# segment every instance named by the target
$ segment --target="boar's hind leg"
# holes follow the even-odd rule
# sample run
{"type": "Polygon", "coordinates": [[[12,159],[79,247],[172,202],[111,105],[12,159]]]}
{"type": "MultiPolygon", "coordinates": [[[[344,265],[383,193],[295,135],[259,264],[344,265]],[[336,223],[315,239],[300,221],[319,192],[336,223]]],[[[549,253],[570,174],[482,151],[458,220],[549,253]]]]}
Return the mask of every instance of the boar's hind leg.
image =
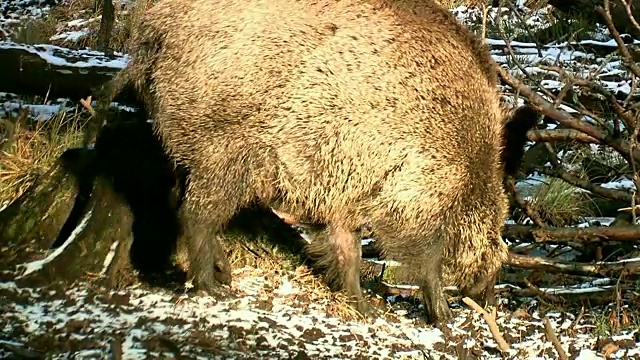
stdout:
{"type": "Polygon", "coordinates": [[[181,211],[180,218],[183,228],[182,241],[186,241],[189,261],[189,277],[193,279],[193,285],[198,289],[204,290],[210,293],[220,284],[231,285],[231,269],[228,258],[223,248],[220,237],[220,233],[233,216],[237,208],[241,205],[239,201],[234,201],[234,194],[229,194],[212,187],[205,177],[198,176],[197,172],[192,171],[181,211]]]}
{"type": "Polygon", "coordinates": [[[421,286],[423,290],[423,298],[426,314],[430,323],[438,325],[451,319],[452,315],[447,302],[444,296],[442,286],[442,251],[434,251],[431,258],[426,259],[422,263],[421,286]]]}
{"type": "Polygon", "coordinates": [[[307,251],[310,257],[315,260],[317,266],[324,269],[327,282],[333,291],[344,291],[351,299],[357,310],[362,314],[368,314],[368,307],[361,291],[360,284],[361,245],[354,233],[344,226],[330,225],[307,246],[307,251]]]}

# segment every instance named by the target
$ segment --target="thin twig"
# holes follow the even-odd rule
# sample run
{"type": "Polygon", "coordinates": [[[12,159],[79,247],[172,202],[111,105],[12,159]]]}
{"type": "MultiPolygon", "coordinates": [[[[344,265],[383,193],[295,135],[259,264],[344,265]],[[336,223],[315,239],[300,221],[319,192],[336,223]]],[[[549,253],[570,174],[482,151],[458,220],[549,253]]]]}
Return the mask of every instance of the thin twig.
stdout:
{"type": "Polygon", "coordinates": [[[622,56],[622,60],[625,65],[636,77],[640,77],[640,69],[635,63],[627,47],[613,23],[612,18],[610,12],[609,0],[604,0],[604,8],[601,6],[597,6],[596,9],[597,12],[602,15],[606,25],[615,41],[622,56]]]}
{"type": "Polygon", "coordinates": [[[481,38],[483,43],[486,42],[486,32],[487,24],[488,8],[487,4],[483,2],[482,7],[483,12],[482,25],[482,36],[481,38]]]}
{"type": "Polygon", "coordinates": [[[79,100],[82,105],[87,109],[91,116],[95,116],[96,114],[95,110],[92,108],[91,103],[92,97],[90,96],[89,95],[85,101],[85,99],[81,99],[79,100]]]}
{"type": "Polygon", "coordinates": [[[490,314],[480,306],[474,301],[468,297],[464,297],[462,300],[465,304],[482,315],[489,327],[491,333],[498,345],[499,351],[505,352],[509,350],[510,346],[505,340],[499,330],[496,321],[495,317],[490,314]]]}
{"type": "Polygon", "coordinates": [[[563,303],[563,299],[559,297],[549,293],[547,293],[541,290],[536,286],[530,282],[528,278],[525,278],[524,281],[525,285],[535,293],[538,297],[547,302],[559,304],[558,303],[563,303]]]}
{"type": "Polygon", "coordinates": [[[630,22],[633,24],[635,29],[639,32],[640,32],[640,26],[634,17],[632,13],[631,6],[633,5],[632,0],[629,0],[625,1],[621,1],[625,6],[630,22]]]}
{"type": "Polygon", "coordinates": [[[506,180],[509,187],[512,195],[516,203],[532,221],[536,226],[544,228],[548,226],[543,220],[541,216],[530,206],[528,202],[519,195],[515,186],[515,181],[511,176],[506,180]]]}
{"type": "Polygon", "coordinates": [[[526,32],[529,37],[534,40],[534,44],[538,53],[538,56],[542,58],[543,56],[542,50],[540,46],[540,42],[534,35],[531,31],[530,27],[525,20],[516,7],[513,2],[507,2],[506,6],[513,12],[518,19],[520,25],[526,32]]]}
{"type": "Polygon", "coordinates": [[[584,79],[576,78],[561,67],[555,66],[540,65],[539,68],[549,71],[557,72],[561,78],[566,78],[569,83],[576,86],[585,87],[588,89],[605,97],[612,107],[616,114],[622,118],[628,128],[633,129],[633,119],[626,109],[620,104],[614,94],[609,91],[597,82],[584,79]]]}
{"type": "Polygon", "coordinates": [[[544,325],[547,338],[551,341],[559,356],[559,359],[564,360],[568,360],[568,357],[554,331],[548,318],[545,315],[544,321],[544,325]]]}
{"type": "Polygon", "coordinates": [[[578,315],[575,319],[570,325],[568,330],[570,331],[571,335],[571,336],[575,336],[575,328],[579,323],[582,319],[585,313],[585,310],[583,305],[578,315]]]}

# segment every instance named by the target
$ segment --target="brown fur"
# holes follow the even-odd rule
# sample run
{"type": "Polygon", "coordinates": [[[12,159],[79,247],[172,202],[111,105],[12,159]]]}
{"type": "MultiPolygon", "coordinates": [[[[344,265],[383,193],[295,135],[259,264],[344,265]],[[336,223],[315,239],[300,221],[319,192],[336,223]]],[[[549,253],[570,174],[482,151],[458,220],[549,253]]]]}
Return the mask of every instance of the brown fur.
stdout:
{"type": "Polygon", "coordinates": [[[215,285],[208,260],[215,249],[213,235],[222,230],[233,214],[256,198],[296,216],[327,224],[326,236],[308,250],[327,266],[327,277],[337,289],[344,289],[363,305],[358,278],[360,248],[350,230],[369,220],[379,236],[384,254],[404,263],[423,287],[426,310],[431,321],[447,320],[451,315],[441,291],[441,267],[449,268],[464,292],[471,294],[483,291],[506,259],[507,249],[500,234],[507,212],[507,199],[502,187],[501,148],[505,113],[500,104],[488,51],[443,8],[428,0],[309,1],[259,0],[163,0],[144,15],[133,34],[132,61],[114,84],[135,84],[158,123],[157,129],[171,155],[188,166],[191,172],[183,212],[195,284],[206,289],[215,285]]]}

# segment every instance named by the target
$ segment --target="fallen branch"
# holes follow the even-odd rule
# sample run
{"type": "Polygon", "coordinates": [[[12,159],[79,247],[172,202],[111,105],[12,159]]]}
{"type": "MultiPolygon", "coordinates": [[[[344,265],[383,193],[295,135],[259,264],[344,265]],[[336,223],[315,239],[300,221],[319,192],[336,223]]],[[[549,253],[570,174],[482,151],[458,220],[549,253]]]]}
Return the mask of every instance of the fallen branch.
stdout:
{"type": "Polygon", "coordinates": [[[501,334],[499,330],[494,315],[490,314],[480,306],[474,301],[468,297],[464,297],[462,300],[465,304],[481,314],[487,323],[489,327],[491,333],[498,345],[499,350],[503,352],[509,351],[510,347],[501,334]]]}
{"type": "Polygon", "coordinates": [[[563,302],[562,298],[552,294],[543,291],[539,288],[533,284],[526,278],[525,277],[524,282],[528,289],[530,289],[535,295],[544,300],[548,302],[558,304],[563,302]]]}
{"type": "Polygon", "coordinates": [[[559,359],[564,360],[568,360],[568,357],[554,331],[548,318],[546,315],[543,321],[544,322],[545,332],[547,337],[552,343],[559,356],[559,359]]]}
{"type": "Polygon", "coordinates": [[[618,276],[620,273],[640,275],[640,259],[634,259],[612,262],[583,263],[575,262],[567,262],[559,260],[541,257],[531,256],[509,253],[508,259],[506,265],[519,268],[533,269],[553,273],[562,273],[581,276],[608,277],[618,276]]]}
{"type": "Polygon", "coordinates": [[[528,99],[535,110],[541,111],[545,115],[572,129],[582,132],[604,144],[611,147],[621,154],[625,159],[629,159],[629,154],[632,153],[635,160],[640,162],[640,151],[633,149],[633,153],[630,143],[626,140],[619,138],[612,138],[607,132],[596,127],[584,121],[578,119],[561,110],[557,109],[553,104],[546,100],[525,84],[514,77],[503,68],[496,63],[495,68],[503,82],[528,99]]]}
{"type": "Polygon", "coordinates": [[[553,129],[551,130],[532,130],[527,133],[527,136],[530,141],[541,142],[568,142],[591,143],[600,143],[600,141],[588,135],[576,130],[570,129],[553,129]]]}
{"type": "Polygon", "coordinates": [[[584,228],[567,227],[565,228],[541,228],[524,225],[507,225],[503,232],[503,237],[510,238],[516,238],[522,241],[542,243],[553,243],[557,244],[571,242],[592,243],[596,243],[608,241],[620,241],[625,242],[636,241],[640,241],[640,226],[617,226],[613,227],[605,226],[596,226],[584,228]]]}

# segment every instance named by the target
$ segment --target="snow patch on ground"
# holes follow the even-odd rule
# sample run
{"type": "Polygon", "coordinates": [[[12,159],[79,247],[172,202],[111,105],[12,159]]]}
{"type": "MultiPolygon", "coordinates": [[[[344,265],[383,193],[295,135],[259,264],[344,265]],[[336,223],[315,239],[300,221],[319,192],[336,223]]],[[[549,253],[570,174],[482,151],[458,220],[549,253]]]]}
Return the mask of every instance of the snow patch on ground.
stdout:
{"type": "MultiPolygon", "coordinates": [[[[12,282],[0,282],[0,295],[21,300],[3,305],[4,314],[0,322],[5,329],[5,334],[24,334],[20,337],[12,336],[5,340],[17,344],[26,343],[37,344],[38,338],[47,334],[61,341],[67,341],[74,350],[47,353],[56,358],[74,357],[81,360],[109,354],[112,340],[119,338],[124,357],[128,359],[177,355],[201,358],[238,358],[305,356],[301,358],[320,358],[423,359],[425,354],[435,358],[456,359],[456,343],[485,359],[500,359],[496,344],[480,314],[468,309],[454,309],[456,317],[449,325],[451,335],[408,317],[406,310],[394,308],[384,316],[360,321],[347,321],[328,314],[329,302],[325,299],[312,299],[304,285],[294,281],[296,274],[288,271],[276,276],[245,267],[236,271],[233,292],[238,298],[217,300],[209,296],[179,295],[160,290],[152,292],[142,287],[104,293],[80,285],[62,293],[54,290],[22,288],[12,282]],[[157,345],[153,339],[162,339],[163,346],[157,345]]],[[[509,356],[525,359],[555,359],[551,344],[545,340],[542,318],[535,310],[530,316],[520,317],[509,312],[498,311],[498,324],[512,346],[509,356]]],[[[577,319],[571,314],[547,314],[566,351],[583,356],[595,356],[592,350],[597,338],[591,333],[595,326],[584,319],[572,328],[577,334],[569,334],[569,328],[577,319]]],[[[635,332],[626,332],[614,341],[627,344],[627,353],[640,346],[635,340],[635,332]]],[[[611,358],[622,358],[626,352],[622,349],[611,358]]]]}

